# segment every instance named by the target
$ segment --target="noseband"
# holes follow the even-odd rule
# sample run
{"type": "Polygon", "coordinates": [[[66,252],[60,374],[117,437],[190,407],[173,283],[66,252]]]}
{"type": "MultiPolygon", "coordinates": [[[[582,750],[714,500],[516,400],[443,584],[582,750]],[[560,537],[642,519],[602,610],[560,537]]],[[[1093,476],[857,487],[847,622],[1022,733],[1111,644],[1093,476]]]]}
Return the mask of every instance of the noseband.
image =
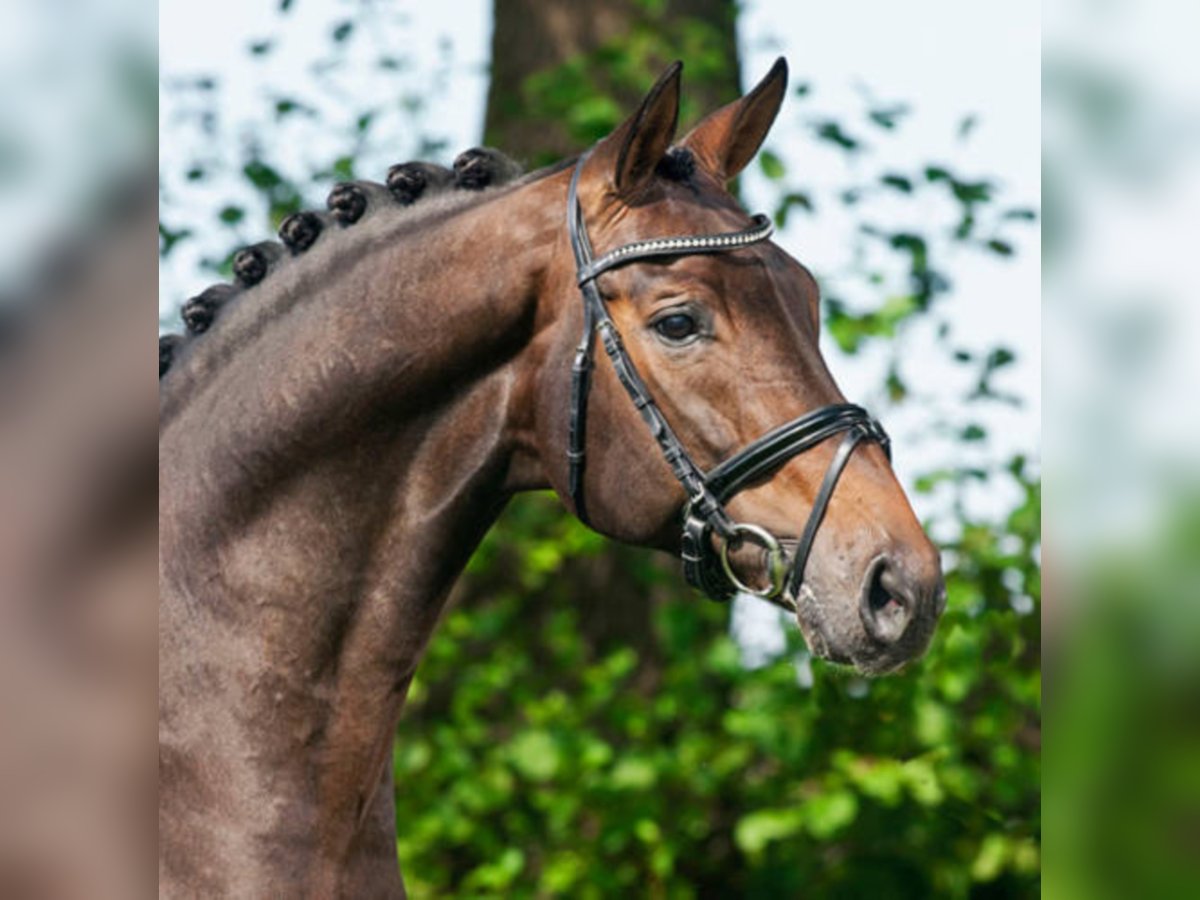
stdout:
{"type": "Polygon", "coordinates": [[[578,519],[588,522],[582,484],[586,454],[586,413],[593,366],[594,335],[598,334],[617,376],[642,417],[688,498],[683,510],[682,558],[687,581],[716,600],[726,600],[740,592],[756,595],[791,610],[795,608],[813,542],[839,478],[857,445],[864,440],[878,441],[890,458],[890,441],[881,425],[857,404],[834,404],[816,409],[765,434],[706,473],[696,465],[658,407],[629,356],[595,282],[606,271],[646,259],[729,252],[767,240],[774,229],[768,217],[756,213],[748,229],[720,234],[660,238],[629,243],[594,259],[577,190],[586,155],[575,165],[568,194],[568,230],[577,268],[577,281],[583,298],[584,328],[573,362],[568,455],[570,493],[578,519]],[[823,479],[789,565],[780,541],[763,527],[733,520],[723,506],[732,496],[780,468],[787,461],[838,434],[844,434],[823,479]],[[728,555],[746,540],[763,548],[769,583],[764,589],[745,584],[735,574],[728,555]],[[713,552],[713,534],[719,539],[719,550],[713,552]]]}

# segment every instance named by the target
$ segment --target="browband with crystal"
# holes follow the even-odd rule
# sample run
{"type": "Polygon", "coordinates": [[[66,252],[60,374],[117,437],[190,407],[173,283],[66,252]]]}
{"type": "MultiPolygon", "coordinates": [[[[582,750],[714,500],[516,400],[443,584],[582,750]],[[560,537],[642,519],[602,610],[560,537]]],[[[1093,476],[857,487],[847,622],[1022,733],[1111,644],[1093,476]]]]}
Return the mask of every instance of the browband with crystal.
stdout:
{"type": "Polygon", "coordinates": [[[640,241],[622,246],[605,254],[579,270],[578,281],[580,285],[595,278],[604,272],[638,259],[666,256],[699,254],[731,251],[768,239],[773,232],[773,225],[766,215],[759,213],[752,216],[752,225],[743,230],[718,234],[660,238],[640,241]]]}

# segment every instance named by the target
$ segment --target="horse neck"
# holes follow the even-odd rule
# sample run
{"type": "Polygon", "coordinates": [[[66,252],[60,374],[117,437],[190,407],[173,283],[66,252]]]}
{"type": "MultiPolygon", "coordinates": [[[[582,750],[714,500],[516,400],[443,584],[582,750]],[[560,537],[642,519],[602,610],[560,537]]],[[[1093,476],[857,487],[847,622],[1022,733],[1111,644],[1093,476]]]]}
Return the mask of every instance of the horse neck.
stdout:
{"type": "MultiPolygon", "coordinates": [[[[300,266],[276,287],[288,308],[269,328],[252,328],[253,311],[236,310],[200,341],[216,340],[226,328],[244,344],[231,356],[216,342],[208,353],[225,361],[200,383],[206,365],[199,343],[193,356],[186,404],[167,398],[160,440],[160,529],[163,600],[161,617],[164,792],[185,791],[196,753],[206,756],[208,790],[224,794],[212,807],[248,804],[239,827],[259,836],[284,830],[322,834],[321,858],[343,856],[377,789],[405,691],[450,586],[514,486],[512,413],[528,380],[530,342],[546,268],[561,240],[564,185],[550,177],[454,213],[402,242],[380,241],[368,252],[331,260],[319,279],[305,279],[300,266]],[[306,807],[277,816],[280,793],[308,798],[306,807]],[[236,750],[215,764],[227,781],[212,787],[216,748],[236,750]],[[197,697],[196,673],[213,673],[212,689],[197,697]],[[309,296],[286,298],[307,285],[309,296]]],[[[194,837],[204,826],[193,822],[184,832],[194,837]]]]}
{"type": "Polygon", "coordinates": [[[430,513],[470,486],[512,446],[507,412],[522,380],[544,275],[561,229],[561,205],[546,198],[562,189],[548,178],[444,215],[436,211],[401,239],[381,228],[346,247],[347,235],[336,236],[323,259],[311,257],[285,269],[264,284],[273,295],[234,303],[212,334],[199,338],[177,388],[164,394],[160,449],[168,495],[184,501],[181,524],[208,546],[226,539],[245,541],[256,522],[305,499],[334,506],[339,526],[355,515],[361,495],[377,499],[381,488],[401,491],[405,516],[427,528],[430,513]],[[345,471],[354,484],[338,483],[337,473],[345,471]]]}

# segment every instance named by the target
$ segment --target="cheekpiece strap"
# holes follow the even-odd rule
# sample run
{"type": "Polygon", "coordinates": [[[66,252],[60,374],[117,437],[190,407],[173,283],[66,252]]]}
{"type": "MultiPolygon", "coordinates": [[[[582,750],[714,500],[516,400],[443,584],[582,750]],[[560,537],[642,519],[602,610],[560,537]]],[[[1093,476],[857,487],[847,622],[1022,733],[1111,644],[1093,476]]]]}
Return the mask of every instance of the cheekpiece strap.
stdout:
{"type": "Polygon", "coordinates": [[[568,196],[568,232],[577,268],[577,279],[584,303],[584,328],[572,368],[572,391],[568,445],[568,486],[578,519],[588,522],[582,481],[586,456],[586,413],[594,351],[594,338],[598,332],[619,380],[643,418],[675,477],[687,493],[689,509],[702,516],[711,528],[723,538],[732,534],[733,524],[718,498],[711,493],[703,473],[691,458],[658,407],[624,347],[618,331],[607,310],[594,279],[602,273],[639,260],[659,257],[733,251],[767,239],[774,229],[768,216],[756,214],[748,228],[730,233],[643,240],[614,249],[595,261],[578,196],[578,186],[587,155],[578,160],[570,181],[568,196]]]}

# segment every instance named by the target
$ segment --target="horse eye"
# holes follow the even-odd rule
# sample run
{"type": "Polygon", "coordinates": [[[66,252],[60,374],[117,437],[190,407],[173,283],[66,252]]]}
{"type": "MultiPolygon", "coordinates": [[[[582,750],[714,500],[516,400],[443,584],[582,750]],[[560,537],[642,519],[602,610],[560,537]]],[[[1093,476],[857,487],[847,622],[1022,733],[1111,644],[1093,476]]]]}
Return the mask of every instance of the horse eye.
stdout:
{"type": "Polygon", "coordinates": [[[697,324],[692,315],[685,313],[673,313],[660,319],[654,323],[654,327],[660,336],[671,341],[681,341],[695,334],[697,330],[697,324]]]}

